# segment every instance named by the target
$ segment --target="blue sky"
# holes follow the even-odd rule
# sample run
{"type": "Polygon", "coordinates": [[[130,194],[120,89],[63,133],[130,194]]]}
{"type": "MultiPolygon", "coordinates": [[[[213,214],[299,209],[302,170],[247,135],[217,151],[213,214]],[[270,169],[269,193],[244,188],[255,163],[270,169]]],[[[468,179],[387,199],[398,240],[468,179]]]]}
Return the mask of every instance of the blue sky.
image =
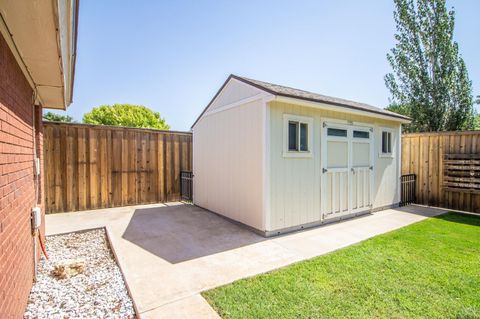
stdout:
{"type": "MultiPolygon", "coordinates": [[[[384,55],[394,46],[393,2],[388,0],[302,1],[265,0],[259,1],[119,1],[85,1],[81,2],[74,100],[67,113],[79,121],[92,107],[104,104],[123,103],[142,104],[160,112],[174,130],[187,130],[230,73],[367,103],[382,107],[388,104],[389,93],[384,84],[383,76],[391,70],[384,55]]],[[[480,94],[480,50],[478,14],[480,10],[480,0],[459,0],[447,2],[456,9],[456,39],[468,67],[475,95],[480,94]]]]}

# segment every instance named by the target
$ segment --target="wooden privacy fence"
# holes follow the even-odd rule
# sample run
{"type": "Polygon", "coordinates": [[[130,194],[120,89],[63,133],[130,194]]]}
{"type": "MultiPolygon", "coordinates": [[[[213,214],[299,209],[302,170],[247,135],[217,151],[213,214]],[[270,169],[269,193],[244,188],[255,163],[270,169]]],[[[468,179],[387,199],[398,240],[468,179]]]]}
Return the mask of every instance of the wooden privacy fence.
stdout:
{"type": "Polygon", "coordinates": [[[46,213],[52,213],[161,202],[180,200],[180,171],[190,171],[192,167],[192,133],[92,125],[44,122],[44,161],[46,213]]]}
{"type": "Polygon", "coordinates": [[[402,138],[402,175],[409,174],[416,174],[417,178],[416,196],[416,203],[472,212],[480,213],[480,131],[464,131],[462,132],[447,132],[404,134],[402,138]]]}

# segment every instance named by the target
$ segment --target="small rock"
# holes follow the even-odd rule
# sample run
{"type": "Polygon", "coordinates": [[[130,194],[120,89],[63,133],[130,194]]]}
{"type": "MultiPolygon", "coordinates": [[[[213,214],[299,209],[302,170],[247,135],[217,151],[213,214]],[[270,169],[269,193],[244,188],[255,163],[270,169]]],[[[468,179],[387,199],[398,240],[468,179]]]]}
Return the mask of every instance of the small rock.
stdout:
{"type": "Polygon", "coordinates": [[[46,237],[46,248],[49,253],[49,261],[42,258],[39,264],[37,281],[32,289],[24,318],[115,318],[135,318],[135,314],[132,301],[127,291],[120,271],[107,242],[104,230],[100,229],[85,232],[46,237]]]}

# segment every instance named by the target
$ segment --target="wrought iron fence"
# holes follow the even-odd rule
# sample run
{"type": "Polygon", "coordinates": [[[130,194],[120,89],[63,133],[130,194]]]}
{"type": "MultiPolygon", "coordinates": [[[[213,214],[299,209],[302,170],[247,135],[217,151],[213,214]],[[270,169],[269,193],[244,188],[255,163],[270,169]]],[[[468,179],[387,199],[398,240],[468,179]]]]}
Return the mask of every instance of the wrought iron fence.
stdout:
{"type": "Polygon", "coordinates": [[[406,175],[402,175],[401,178],[401,199],[400,206],[404,206],[413,203],[415,203],[416,199],[416,175],[414,174],[408,174],[406,175]]]}
{"type": "Polygon", "coordinates": [[[185,201],[192,201],[193,199],[193,173],[190,171],[181,171],[180,173],[181,187],[181,199],[185,201]]]}

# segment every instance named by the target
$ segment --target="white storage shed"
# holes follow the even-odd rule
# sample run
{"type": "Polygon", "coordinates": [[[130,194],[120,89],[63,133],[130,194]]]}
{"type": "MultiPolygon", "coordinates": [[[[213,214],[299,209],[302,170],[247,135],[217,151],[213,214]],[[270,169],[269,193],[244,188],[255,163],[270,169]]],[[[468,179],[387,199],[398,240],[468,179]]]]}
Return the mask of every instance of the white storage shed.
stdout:
{"type": "Polygon", "coordinates": [[[231,75],[192,126],[193,136],[193,200],[194,204],[246,225],[267,236],[313,226],[374,211],[397,206],[400,200],[401,124],[411,122],[408,117],[365,104],[326,96],[287,87],[231,75]]]}

